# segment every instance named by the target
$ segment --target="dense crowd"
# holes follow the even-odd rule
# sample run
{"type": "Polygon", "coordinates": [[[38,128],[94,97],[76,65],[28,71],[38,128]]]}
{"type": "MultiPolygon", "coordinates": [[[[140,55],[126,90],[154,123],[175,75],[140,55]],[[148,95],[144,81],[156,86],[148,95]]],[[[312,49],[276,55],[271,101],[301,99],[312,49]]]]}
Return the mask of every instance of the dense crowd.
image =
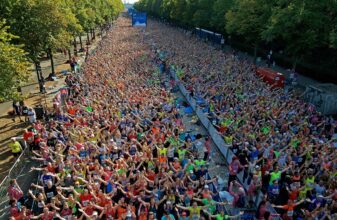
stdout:
{"type": "Polygon", "coordinates": [[[280,89],[273,89],[261,81],[255,74],[256,67],[248,60],[239,58],[235,52],[224,52],[191,36],[187,31],[164,25],[158,22],[152,22],[149,31],[160,51],[165,54],[167,58],[166,62],[177,74],[194,99],[203,110],[226,143],[235,154],[229,166],[229,186],[231,186],[238,173],[243,172],[243,184],[247,185],[246,198],[247,205],[252,202],[258,192],[262,191],[265,195],[263,200],[259,205],[256,217],[260,219],[269,219],[265,216],[266,208],[269,204],[275,207],[283,219],[335,219],[337,211],[337,184],[336,180],[337,170],[336,152],[337,142],[337,122],[330,117],[326,117],[316,111],[315,107],[303,101],[293,93],[280,89]]]}
{"type": "Polygon", "coordinates": [[[170,85],[163,82],[163,72],[174,71],[184,85],[203,110],[227,145],[235,154],[229,166],[228,186],[224,188],[232,198],[231,206],[251,206],[260,190],[265,196],[258,206],[256,217],[261,220],[272,218],[267,205],[273,205],[283,219],[334,219],[337,213],[336,190],[337,163],[335,153],[337,145],[337,124],[333,119],[322,115],[311,105],[304,102],[294,94],[267,86],[255,74],[255,66],[247,60],[239,59],[234,52],[223,52],[193,37],[188,32],[151,20],[146,31],[131,28],[128,19],[120,18],[113,29],[101,43],[94,54],[88,57],[81,74],[68,76],[66,80],[68,87],[67,93],[59,93],[53,100],[53,117],[44,124],[33,119],[31,129],[25,131],[24,137],[34,155],[32,159],[41,161],[44,166],[32,168],[43,172],[38,184],[33,184],[26,196],[14,179],[10,182],[9,191],[12,219],[207,219],[225,219],[239,216],[228,216],[222,207],[226,204],[216,199],[218,192],[210,191],[210,183],[217,182],[218,178],[208,179],[207,163],[210,152],[210,139],[201,137],[195,138],[186,134],[186,129],[174,95],[169,91],[176,83],[172,80],[170,85]],[[237,174],[243,172],[243,182],[237,181],[237,174]],[[35,208],[30,207],[33,200],[36,204],[35,208]],[[201,144],[202,151],[197,150],[201,144]]]}
{"type": "Polygon", "coordinates": [[[121,16],[105,39],[101,41],[94,54],[89,56],[80,74],[69,75],[66,79],[67,89],[59,92],[53,100],[53,111],[44,123],[34,120],[30,129],[25,130],[23,137],[33,155],[31,159],[41,161],[41,166],[31,168],[42,172],[37,184],[32,184],[26,195],[14,178],[8,189],[10,200],[10,213],[11,219],[21,220],[34,219],[50,220],[55,219],[159,219],[163,220],[184,219],[224,219],[240,217],[241,213],[235,216],[230,216],[224,212],[223,206],[228,203],[216,199],[218,193],[210,189],[212,183],[217,181],[217,177],[209,178],[206,164],[209,159],[210,139],[197,135],[193,138],[186,130],[186,126],[182,120],[182,115],[177,106],[175,96],[170,91],[174,85],[165,82],[165,69],[161,60],[151,42],[151,33],[130,27],[130,20],[121,16]],[[200,147],[207,150],[199,151],[200,147]]]}

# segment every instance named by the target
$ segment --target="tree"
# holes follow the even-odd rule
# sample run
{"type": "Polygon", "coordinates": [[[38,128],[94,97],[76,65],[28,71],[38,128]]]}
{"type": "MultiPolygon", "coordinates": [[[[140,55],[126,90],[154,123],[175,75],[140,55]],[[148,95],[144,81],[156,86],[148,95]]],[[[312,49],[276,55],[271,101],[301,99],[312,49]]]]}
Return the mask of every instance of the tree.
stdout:
{"type": "Polygon", "coordinates": [[[161,4],[160,10],[160,14],[162,18],[168,19],[171,20],[171,12],[173,9],[173,7],[172,0],[163,0],[161,4]]]}
{"type": "Polygon", "coordinates": [[[179,24],[186,25],[185,20],[184,22],[184,17],[183,17],[186,6],[186,0],[172,0],[172,6],[173,10],[171,10],[170,14],[170,18],[175,21],[179,23],[179,24]]]}
{"type": "Polygon", "coordinates": [[[232,7],[234,3],[234,0],[216,0],[213,6],[212,10],[212,14],[210,22],[210,26],[215,30],[218,32],[222,33],[226,33],[226,14],[232,7]]]}
{"type": "Polygon", "coordinates": [[[186,0],[186,9],[183,15],[184,19],[183,17],[184,24],[185,23],[191,27],[195,27],[194,20],[193,22],[193,17],[195,13],[198,9],[198,0],[186,0]]]}
{"type": "MultiPolygon", "coordinates": [[[[62,0],[43,0],[45,1],[33,0],[29,1],[23,0],[15,0],[12,6],[11,10],[10,25],[10,31],[19,37],[17,41],[18,44],[23,44],[25,49],[28,53],[30,60],[35,63],[37,68],[39,66],[40,58],[43,52],[47,52],[51,58],[52,66],[52,73],[55,73],[53,66],[52,52],[56,49],[61,48],[69,42],[69,34],[67,30],[70,18],[62,6],[62,0]]],[[[38,76],[39,80],[41,76],[38,76]]]]}
{"type": "Polygon", "coordinates": [[[271,15],[271,10],[275,0],[235,0],[234,3],[233,8],[226,13],[226,21],[227,19],[226,28],[227,32],[230,34],[234,33],[243,36],[245,40],[249,43],[254,45],[254,62],[256,62],[257,50],[259,45],[263,40],[260,34],[265,30],[267,21],[268,21],[271,15]]]}
{"type": "Polygon", "coordinates": [[[212,16],[212,11],[215,0],[198,0],[197,5],[197,10],[194,12],[193,17],[193,22],[194,26],[196,26],[204,28],[209,28],[210,26],[210,19],[212,16]]]}
{"type": "Polygon", "coordinates": [[[159,16],[160,14],[160,9],[162,1],[163,0],[153,0],[151,10],[154,15],[159,16]]]}
{"type": "Polygon", "coordinates": [[[314,48],[320,48],[321,46],[328,45],[329,37],[329,31],[326,29],[329,22],[329,16],[326,15],[327,11],[326,4],[322,1],[306,0],[308,1],[297,0],[286,3],[282,2],[278,2],[276,6],[272,9],[272,14],[268,22],[267,28],[262,33],[263,39],[270,41],[279,38],[286,42],[285,47],[286,53],[294,59],[293,67],[295,70],[297,62],[303,59],[306,55],[310,55],[314,48]]]}
{"type": "Polygon", "coordinates": [[[332,48],[337,49],[337,1],[331,1],[329,5],[328,12],[329,13],[326,13],[331,19],[329,23],[328,24],[330,25],[329,30],[329,34],[328,32],[329,38],[329,46],[332,48]]]}
{"type": "Polygon", "coordinates": [[[79,18],[83,10],[80,9],[76,7],[78,5],[83,1],[65,0],[63,0],[62,5],[62,10],[64,14],[67,19],[67,26],[66,31],[68,32],[69,36],[69,40],[70,44],[67,43],[63,46],[68,49],[69,56],[69,60],[71,59],[70,46],[72,44],[73,44],[74,48],[74,54],[78,53],[77,52],[76,37],[78,36],[80,40],[80,44],[82,51],[83,49],[82,39],[81,37],[83,33],[83,27],[80,22],[79,18]],[[71,43],[71,39],[73,39],[73,43],[72,43],[71,43]],[[75,4],[78,2],[79,4],[75,4]]]}
{"type": "Polygon", "coordinates": [[[90,40],[89,33],[95,26],[95,21],[96,19],[94,10],[91,7],[90,2],[86,0],[81,0],[83,1],[73,1],[74,6],[74,10],[73,12],[82,28],[82,30],[86,32],[87,36],[87,44],[90,44],[90,40]]]}
{"type": "Polygon", "coordinates": [[[146,11],[145,5],[146,7],[146,1],[145,0],[141,0],[139,1],[134,4],[134,8],[139,11],[146,11]]]}
{"type": "Polygon", "coordinates": [[[25,53],[21,47],[10,43],[16,37],[8,32],[9,27],[5,25],[5,21],[0,21],[0,101],[11,99],[19,99],[21,94],[17,91],[23,82],[27,81],[29,74],[28,68],[29,64],[27,61],[25,53]]]}

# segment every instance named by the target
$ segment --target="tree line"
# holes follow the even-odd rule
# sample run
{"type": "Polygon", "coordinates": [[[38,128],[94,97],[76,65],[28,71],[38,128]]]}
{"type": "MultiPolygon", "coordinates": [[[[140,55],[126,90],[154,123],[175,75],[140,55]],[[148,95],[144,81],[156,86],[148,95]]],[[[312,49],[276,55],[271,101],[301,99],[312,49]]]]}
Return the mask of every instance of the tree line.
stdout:
{"type": "Polygon", "coordinates": [[[168,21],[185,28],[191,28],[198,27],[208,29],[223,34],[228,42],[241,49],[256,55],[267,56],[270,50],[276,51],[273,55],[276,61],[286,67],[295,69],[319,80],[337,82],[337,1],[333,0],[294,0],[290,1],[286,0],[141,0],[134,5],[137,10],[148,12],[151,15],[168,21]]]}
{"type": "Polygon", "coordinates": [[[40,81],[41,73],[39,76],[40,62],[42,55],[47,54],[51,61],[52,73],[55,74],[53,55],[57,50],[68,50],[69,58],[71,58],[71,48],[74,47],[74,53],[77,53],[76,42],[76,38],[79,38],[81,48],[83,51],[82,36],[87,34],[87,44],[95,37],[95,31],[99,30],[101,33],[109,27],[124,7],[121,0],[1,0],[0,9],[0,100],[6,100],[16,98],[20,95],[17,89],[20,85],[26,81],[29,75],[28,68],[30,63],[34,63],[40,81]]]}

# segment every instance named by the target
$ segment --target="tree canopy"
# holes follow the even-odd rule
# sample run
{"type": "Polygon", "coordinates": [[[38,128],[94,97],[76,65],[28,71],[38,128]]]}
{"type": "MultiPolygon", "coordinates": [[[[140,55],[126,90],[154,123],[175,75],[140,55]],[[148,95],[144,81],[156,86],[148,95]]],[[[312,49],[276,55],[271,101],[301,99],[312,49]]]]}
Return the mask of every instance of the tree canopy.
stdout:
{"type": "Polygon", "coordinates": [[[9,27],[5,25],[5,21],[0,21],[0,101],[7,99],[17,99],[19,96],[17,89],[21,82],[23,82],[27,79],[28,75],[28,68],[29,64],[25,56],[26,55],[24,51],[20,46],[11,44],[10,41],[16,37],[8,32],[9,27]]]}
{"type": "Polygon", "coordinates": [[[1,52],[2,65],[5,67],[1,69],[1,77],[7,80],[1,82],[6,82],[6,87],[0,87],[0,100],[11,96],[13,90],[5,90],[13,85],[17,85],[17,81],[23,81],[22,74],[26,72],[21,69],[26,65],[25,58],[34,63],[38,63],[42,54],[47,53],[50,55],[58,49],[69,48],[71,40],[85,32],[89,32],[97,27],[101,28],[113,21],[123,9],[122,0],[27,0],[2,0],[0,6],[0,25],[4,27],[1,31],[2,47],[4,48],[1,52]],[[24,61],[16,67],[11,67],[11,61],[13,53],[18,56],[18,61],[24,61]],[[6,19],[6,27],[1,19],[6,19]],[[12,79],[11,84],[7,81],[12,79]],[[6,59],[5,55],[9,56],[6,59]],[[17,75],[17,77],[12,76],[17,75]]]}

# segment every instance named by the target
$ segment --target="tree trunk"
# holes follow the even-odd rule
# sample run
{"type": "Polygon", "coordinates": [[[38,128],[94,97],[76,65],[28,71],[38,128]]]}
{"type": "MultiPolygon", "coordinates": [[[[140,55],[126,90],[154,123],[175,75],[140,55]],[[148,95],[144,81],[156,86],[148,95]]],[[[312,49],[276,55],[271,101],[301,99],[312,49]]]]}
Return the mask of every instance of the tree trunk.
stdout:
{"type": "Polygon", "coordinates": [[[36,71],[38,80],[39,88],[40,92],[43,93],[45,92],[44,85],[44,80],[42,75],[42,71],[40,63],[40,61],[36,61],[35,64],[36,71]]]}
{"type": "Polygon", "coordinates": [[[91,39],[94,40],[93,28],[92,30],[91,28],[91,39]]]}
{"type": "Polygon", "coordinates": [[[68,50],[68,55],[69,63],[70,63],[72,58],[71,55],[71,50],[70,49],[66,49],[68,50]]]}
{"type": "Polygon", "coordinates": [[[41,79],[40,76],[40,70],[41,66],[40,68],[40,63],[41,62],[37,61],[35,63],[36,72],[38,81],[39,83],[41,79]]]}
{"type": "Polygon", "coordinates": [[[296,69],[298,61],[298,57],[296,57],[293,64],[293,71],[296,72],[296,69]]]}
{"type": "Polygon", "coordinates": [[[74,55],[77,56],[77,46],[76,37],[74,37],[73,46],[74,44],[74,55]]]}
{"type": "Polygon", "coordinates": [[[49,51],[48,51],[50,59],[51,65],[52,75],[55,75],[54,61],[53,56],[52,50],[49,48],[49,51]]]}
{"type": "Polygon", "coordinates": [[[93,29],[93,38],[94,40],[96,36],[95,29],[93,29]]]}
{"type": "Polygon", "coordinates": [[[87,45],[90,45],[90,42],[89,31],[87,31],[87,45]]]}
{"type": "Polygon", "coordinates": [[[79,37],[81,49],[82,52],[83,50],[82,37],[80,33],[79,37]]]}
{"type": "Polygon", "coordinates": [[[258,46],[257,42],[254,46],[254,63],[256,66],[257,52],[258,46]]]}

